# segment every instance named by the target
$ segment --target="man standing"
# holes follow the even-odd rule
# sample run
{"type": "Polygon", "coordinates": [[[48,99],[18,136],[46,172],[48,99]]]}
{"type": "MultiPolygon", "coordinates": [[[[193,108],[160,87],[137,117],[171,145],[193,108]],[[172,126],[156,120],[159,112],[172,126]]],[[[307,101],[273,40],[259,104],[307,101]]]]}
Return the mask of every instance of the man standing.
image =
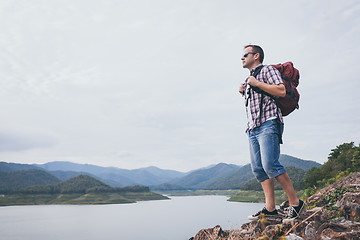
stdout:
{"type": "Polygon", "coordinates": [[[284,97],[286,94],[286,90],[282,80],[280,72],[270,65],[262,65],[264,57],[264,53],[262,48],[256,45],[247,45],[244,49],[244,54],[242,58],[243,68],[249,69],[251,76],[246,79],[245,83],[240,86],[239,92],[245,97],[246,109],[248,121],[248,127],[246,131],[249,138],[251,164],[252,170],[257,180],[260,182],[265,195],[265,207],[258,212],[248,217],[251,221],[259,218],[261,214],[268,216],[277,216],[278,213],[275,207],[274,184],[274,178],[278,181],[286,193],[289,201],[289,210],[287,219],[293,219],[298,217],[304,206],[304,202],[298,199],[290,179],[285,169],[279,162],[280,150],[280,143],[282,143],[283,121],[281,110],[277,106],[274,99],[276,97],[284,97]]]}

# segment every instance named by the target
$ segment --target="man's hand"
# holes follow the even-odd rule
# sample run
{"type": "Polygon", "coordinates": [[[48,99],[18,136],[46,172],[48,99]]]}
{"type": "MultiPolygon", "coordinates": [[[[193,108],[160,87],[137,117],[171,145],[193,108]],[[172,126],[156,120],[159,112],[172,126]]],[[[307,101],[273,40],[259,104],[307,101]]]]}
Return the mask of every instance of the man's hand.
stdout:
{"type": "Polygon", "coordinates": [[[271,95],[281,97],[285,97],[286,94],[286,90],[284,84],[280,84],[274,85],[276,84],[270,84],[262,82],[256,79],[255,77],[251,76],[247,79],[247,84],[249,84],[251,86],[256,87],[270,94],[271,95]]]}
{"type": "Polygon", "coordinates": [[[254,76],[250,76],[247,80],[247,84],[249,84],[251,86],[255,87],[259,87],[260,81],[257,80],[254,76]]]}
{"type": "Polygon", "coordinates": [[[245,84],[241,84],[239,91],[239,93],[243,95],[245,90],[245,84]]]}

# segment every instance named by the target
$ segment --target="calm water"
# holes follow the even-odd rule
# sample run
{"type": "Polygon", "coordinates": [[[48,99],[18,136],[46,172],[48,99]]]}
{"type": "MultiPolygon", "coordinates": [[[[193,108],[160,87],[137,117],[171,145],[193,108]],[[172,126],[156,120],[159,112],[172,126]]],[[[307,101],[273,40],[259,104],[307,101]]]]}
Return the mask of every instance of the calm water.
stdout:
{"type": "Polygon", "coordinates": [[[24,206],[0,207],[0,239],[9,240],[105,240],[186,240],[195,235],[200,229],[213,227],[219,224],[225,229],[232,229],[237,228],[247,221],[246,217],[263,207],[263,203],[240,203],[228,202],[226,196],[197,196],[195,197],[173,197],[169,200],[141,202],[134,204],[102,205],[72,205],[24,206]]]}

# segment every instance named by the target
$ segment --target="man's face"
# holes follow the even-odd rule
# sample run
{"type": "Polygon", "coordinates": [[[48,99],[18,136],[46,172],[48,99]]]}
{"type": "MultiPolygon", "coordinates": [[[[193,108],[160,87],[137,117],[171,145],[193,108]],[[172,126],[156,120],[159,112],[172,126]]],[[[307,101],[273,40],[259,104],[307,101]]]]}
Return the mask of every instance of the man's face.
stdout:
{"type": "Polygon", "coordinates": [[[244,49],[244,54],[241,59],[243,64],[243,68],[248,68],[250,71],[254,66],[253,66],[255,62],[255,55],[257,54],[254,54],[252,47],[248,47],[244,49]]]}

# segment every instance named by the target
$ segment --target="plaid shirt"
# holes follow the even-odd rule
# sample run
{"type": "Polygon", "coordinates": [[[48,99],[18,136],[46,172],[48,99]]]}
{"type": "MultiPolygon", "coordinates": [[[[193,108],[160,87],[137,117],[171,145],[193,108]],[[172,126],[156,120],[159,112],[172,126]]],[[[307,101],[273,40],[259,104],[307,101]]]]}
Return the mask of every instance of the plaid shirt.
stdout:
{"type": "MultiPolygon", "coordinates": [[[[251,88],[247,83],[247,78],[245,84],[245,98],[246,108],[248,120],[247,132],[252,129],[259,126],[264,122],[278,118],[282,122],[283,122],[281,110],[277,106],[274,99],[264,94],[258,93],[251,88]],[[260,107],[261,95],[263,95],[263,102],[262,106],[261,119],[260,118],[260,107]]],[[[255,79],[270,84],[283,84],[280,72],[271,65],[265,65],[255,79]]],[[[250,72],[251,76],[254,73],[255,69],[262,65],[259,65],[250,72]]]]}

